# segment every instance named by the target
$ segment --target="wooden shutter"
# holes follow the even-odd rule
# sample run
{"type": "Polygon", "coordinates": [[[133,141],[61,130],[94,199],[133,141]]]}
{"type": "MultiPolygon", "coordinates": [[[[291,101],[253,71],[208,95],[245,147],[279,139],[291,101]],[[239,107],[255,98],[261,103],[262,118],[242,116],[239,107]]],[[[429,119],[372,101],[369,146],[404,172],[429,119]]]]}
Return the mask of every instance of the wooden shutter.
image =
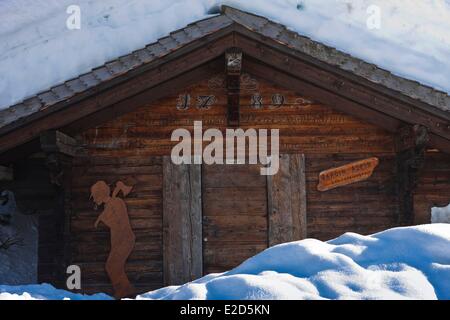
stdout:
{"type": "Polygon", "coordinates": [[[163,168],[163,241],[164,281],[165,285],[180,285],[198,278],[202,276],[202,212],[201,189],[201,165],[174,165],[169,157],[164,157],[163,168]]]}
{"type": "Polygon", "coordinates": [[[269,246],[277,245],[281,243],[299,240],[306,238],[306,199],[305,158],[303,154],[284,154],[280,156],[280,167],[278,173],[273,176],[268,176],[268,203],[269,225],[269,246]]]}

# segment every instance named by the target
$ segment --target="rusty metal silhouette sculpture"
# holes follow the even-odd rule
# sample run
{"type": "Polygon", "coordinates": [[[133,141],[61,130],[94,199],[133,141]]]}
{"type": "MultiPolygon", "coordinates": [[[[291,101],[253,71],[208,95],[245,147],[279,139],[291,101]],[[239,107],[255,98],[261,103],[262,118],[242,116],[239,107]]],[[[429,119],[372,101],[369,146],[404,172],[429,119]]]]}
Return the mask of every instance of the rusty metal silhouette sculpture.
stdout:
{"type": "Polygon", "coordinates": [[[111,249],[106,262],[106,271],[113,286],[115,298],[120,298],[132,296],[135,292],[135,290],[128,278],[125,271],[125,264],[135,245],[135,235],[131,227],[129,219],[128,212],[125,202],[117,195],[121,192],[125,198],[131,191],[132,187],[126,186],[122,181],[116,182],[116,187],[111,196],[111,190],[107,183],[103,181],[99,181],[91,187],[91,197],[96,207],[104,204],[104,209],[96,221],[94,225],[96,229],[101,221],[110,229],[111,249]]]}

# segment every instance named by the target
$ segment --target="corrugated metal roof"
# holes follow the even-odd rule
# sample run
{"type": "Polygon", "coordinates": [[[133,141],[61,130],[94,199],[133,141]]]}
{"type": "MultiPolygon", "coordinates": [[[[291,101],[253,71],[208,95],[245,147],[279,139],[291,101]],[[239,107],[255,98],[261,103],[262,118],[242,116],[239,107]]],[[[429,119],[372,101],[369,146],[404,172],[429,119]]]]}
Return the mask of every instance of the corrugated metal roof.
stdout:
{"type": "Polygon", "coordinates": [[[182,29],[173,32],[169,35],[141,49],[107,63],[89,72],[50,89],[13,106],[0,111],[0,129],[18,120],[32,115],[102,84],[158,59],[209,34],[216,32],[233,24],[237,24],[308,56],[356,75],[412,98],[423,102],[442,111],[450,112],[450,96],[445,93],[411,80],[396,76],[389,72],[380,68],[373,64],[367,63],[350,55],[289,30],[285,26],[271,21],[266,18],[251,14],[229,7],[224,6],[220,15],[193,23],[182,29]]]}

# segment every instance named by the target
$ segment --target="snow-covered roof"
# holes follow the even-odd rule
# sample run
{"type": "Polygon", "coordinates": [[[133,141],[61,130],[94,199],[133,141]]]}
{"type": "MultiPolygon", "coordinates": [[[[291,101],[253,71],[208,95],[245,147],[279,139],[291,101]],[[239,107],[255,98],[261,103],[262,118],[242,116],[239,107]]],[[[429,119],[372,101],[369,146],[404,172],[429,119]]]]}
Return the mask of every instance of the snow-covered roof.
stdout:
{"type": "Polygon", "coordinates": [[[271,39],[293,50],[299,54],[305,55],[370,81],[397,92],[402,95],[422,102],[436,109],[446,120],[450,120],[450,96],[443,92],[421,84],[395,75],[388,71],[331,47],[320,43],[290,30],[283,25],[272,21],[264,17],[244,12],[224,5],[220,15],[195,22],[182,29],[175,31],[142,49],[138,50],[109,62],[89,72],[40,93],[4,110],[0,111],[0,133],[8,130],[9,125],[21,119],[29,117],[44,110],[48,112],[52,107],[61,103],[73,103],[72,98],[84,97],[95,92],[96,87],[107,85],[112,80],[137,68],[147,65],[184,46],[222,29],[235,25],[243,27],[263,37],[271,39]]]}
{"type": "Polygon", "coordinates": [[[47,109],[61,102],[66,101],[71,102],[70,100],[74,97],[84,93],[89,95],[89,90],[93,89],[141,66],[149,64],[184,46],[209,34],[231,25],[234,22],[226,15],[222,15],[199,21],[177,31],[172,32],[169,36],[164,37],[155,42],[124,56],[120,57],[77,77],[60,84],[29,98],[20,103],[0,111],[0,128],[4,127],[18,120],[47,109]]]}

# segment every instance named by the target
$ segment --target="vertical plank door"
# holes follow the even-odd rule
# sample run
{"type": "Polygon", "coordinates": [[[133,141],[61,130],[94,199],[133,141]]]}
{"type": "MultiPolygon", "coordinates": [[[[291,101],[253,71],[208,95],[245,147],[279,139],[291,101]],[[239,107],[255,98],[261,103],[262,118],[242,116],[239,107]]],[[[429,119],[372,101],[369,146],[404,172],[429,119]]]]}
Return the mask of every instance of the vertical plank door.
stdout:
{"type": "Polygon", "coordinates": [[[170,157],[166,156],[163,162],[163,263],[164,281],[165,285],[179,285],[193,280],[202,276],[202,237],[201,182],[201,166],[197,165],[174,165],[170,157]]]}
{"type": "Polygon", "coordinates": [[[260,175],[260,165],[203,165],[202,183],[203,203],[203,230],[204,274],[227,271],[237,266],[247,259],[267,248],[268,244],[267,203],[267,177],[260,175]]]}
{"type": "Polygon", "coordinates": [[[282,243],[300,240],[306,238],[306,199],[305,158],[303,154],[282,154],[280,157],[280,166],[277,175],[267,177],[268,197],[269,229],[269,246],[273,246],[282,243]]]}

